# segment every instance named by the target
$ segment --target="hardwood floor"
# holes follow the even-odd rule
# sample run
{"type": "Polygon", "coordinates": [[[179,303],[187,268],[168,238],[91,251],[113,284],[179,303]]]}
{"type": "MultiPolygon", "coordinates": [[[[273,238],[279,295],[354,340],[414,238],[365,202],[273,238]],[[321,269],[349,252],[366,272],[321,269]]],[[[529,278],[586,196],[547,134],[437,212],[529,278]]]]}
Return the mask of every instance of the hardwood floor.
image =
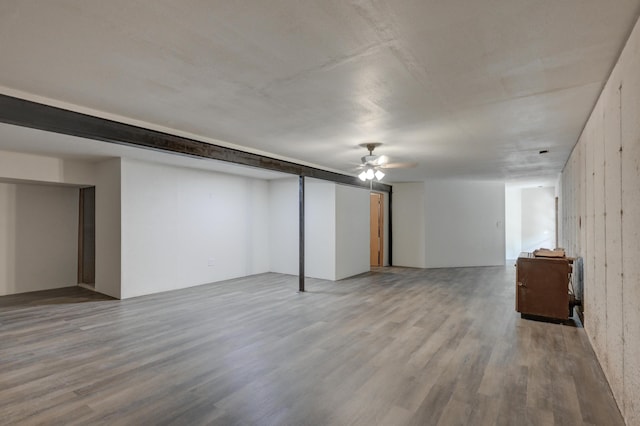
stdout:
{"type": "Polygon", "coordinates": [[[0,297],[0,424],[318,425],[620,425],[624,423],[582,328],[521,319],[514,309],[514,267],[461,268],[428,270],[386,267],[355,278],[334,282],[308,279],[308,293],[297,294],[297,277],[268,274],[121,301],[108,299],[80,287],[0,297]]]}

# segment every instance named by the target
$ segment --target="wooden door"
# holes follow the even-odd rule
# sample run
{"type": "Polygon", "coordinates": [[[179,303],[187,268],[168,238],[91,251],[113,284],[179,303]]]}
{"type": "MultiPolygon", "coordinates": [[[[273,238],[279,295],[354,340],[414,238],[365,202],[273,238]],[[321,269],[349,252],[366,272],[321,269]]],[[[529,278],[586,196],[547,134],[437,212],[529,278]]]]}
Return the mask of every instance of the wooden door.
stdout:
{"type": "Polygon", "coordinates": [[[384,225],[383,217],[384,207],[383,198],[383,194],[379,193],[370,193],[370,265],[378,267],[383,265],[383,223],[384,225]]]}

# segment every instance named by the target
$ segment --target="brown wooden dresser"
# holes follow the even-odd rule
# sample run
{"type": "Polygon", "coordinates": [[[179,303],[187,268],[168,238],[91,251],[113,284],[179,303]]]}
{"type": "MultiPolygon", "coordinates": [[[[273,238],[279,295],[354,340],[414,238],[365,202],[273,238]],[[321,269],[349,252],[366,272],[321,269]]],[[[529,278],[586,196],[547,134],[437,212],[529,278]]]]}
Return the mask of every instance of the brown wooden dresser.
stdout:
{"type": "Polygon", "coordinates": [[[532,253],[523,252],[518,258],[516,264],[516,311],[525,316],[537,316],[560,320],[567,320],[571,315],[569,288],[570,279],[572,271],[572,258],[555,258],[537,257],[532,253]]]}

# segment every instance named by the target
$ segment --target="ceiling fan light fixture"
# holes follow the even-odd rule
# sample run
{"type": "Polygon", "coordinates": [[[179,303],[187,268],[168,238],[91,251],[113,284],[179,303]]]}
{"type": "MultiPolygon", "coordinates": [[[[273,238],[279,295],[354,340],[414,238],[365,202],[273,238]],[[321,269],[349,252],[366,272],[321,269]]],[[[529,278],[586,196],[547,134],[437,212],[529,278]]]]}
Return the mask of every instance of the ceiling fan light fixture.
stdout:
{"type": "Polygon", "coordinates": [[[375,176],[378,181],[382,180],[382,179],[385,175],[386,174],[381,171],[382,170],[378,170],[375,172],[375,176]]]}
{"type": "Polygon", "coordinates": [[[372,180],[375,176],[374,170],[371,168],[370,168],[366,170],[366,177],[367,179],[372,180]]]}
{"type": "Polygon", "coordinates": [[[358,176],[361,181],[366,181],[367,177],[367,175],[366,171],[362,171],[364,172],[361,172],[358,176]]]}

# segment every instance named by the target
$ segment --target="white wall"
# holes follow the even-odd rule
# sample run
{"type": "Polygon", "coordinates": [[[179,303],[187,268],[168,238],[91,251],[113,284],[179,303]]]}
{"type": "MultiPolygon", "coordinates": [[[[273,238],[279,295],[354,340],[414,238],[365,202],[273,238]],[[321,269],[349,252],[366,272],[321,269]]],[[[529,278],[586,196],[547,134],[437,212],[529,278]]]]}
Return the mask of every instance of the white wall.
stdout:
{"type": "Polygon", "coordinates": [[[386,193],[382,193],[383,195],[384,209],[384,216],[383,220],[384,224],[383,234],[384,238],[383,245],[384,248],[383,253],[383,266],[389,266],[389,238],[390,218],[389,213],[390,211],[389,206],[389,202],[390,194],[386,193]]]}
{"type": "MultiPolygon", "coordinates": [[[[305,182],[305,275],[314,278],[337,280],[370,270],[369,259],[369,190],[340,185],[330,182],[307,178],[305,182]]],[[[269,184],[270,271],[297,275],[299,266],[298,249],[298,222],[299,218],[298,205],[298,178],[273,180],[269,184]]]]}
{"type": "Polygon", "coordinates": [[[555,238],[555,205],[556,187],[525,187],[515,186],[505,189],[505,221],[506,259],[515,259],[522,252],[531,252],[540,248],[552,248],[556,247],[555,238]]]}
{"type": "Polygon", "coordinates": [[[335,257],[335,275],[333,279],[337,280],[370,271],[370,191],[366,189],[341,185],[335,185],[336,218],[335,257]]]}
{"type": "Polygon", "coordinates": [[[640,30],[640,24],[637,23],[562,173],[560,189],[562,216],[560,233],[561,243],[571,255],[583,257],[584,263],[584,300],[585,328],[626,422],[630,425],[640,424],[640,268],[640,139],[640,30]]]}
{"type": "Polygon", "coordinates": [[[121,261],[121,217],[122,213],[121,206],[121,159],[111,159],[97,164],[95,170],[96,189],[95,196],[96,209],[95,218],[95,290],[113,297],[120,298],[122,294],[121,289],[122,276],[121,261]]]}
{"type": "Polygon", "coordinates": [[[77,285],[78,188],[48,185],[8,184],[0,183],[0,295],[12,294],[77,285]]]}
{"type": "Polygon", "coordinates": [[[297,275],[299,267],[298,249],[299,241],[299,187],[298,178],[287,178],[269,181],[269,208],[268,212],[269,222],[269,251],[270,271],[285,274],[297,275]]]}
{"type": "Polygon", "coordinates": [[[522,189],[519,187],[507,187],[505,190],[505,259],[516,259],[522,251],[522,189]]]}
{"type": "Polygon", "coordinates": [[[306,178],[305,183],[305,275],[309,277],[331,280],[335,280],[336,274],[336,183],[306,178]]]}
{"type": "Polygon", "coordinates": [[[268,185],[266,181],[191,169],[142,162],[127,159],[122,161],[122,298],[171,290],[269,271],[268,238],[268,185]]]}
{"type": "Polygon", "coordinates": [[[393,184],[393,265],[425,268],[503,265],[505,260],[505,186],[501,183],[452,180],[436,180],[425,182],[393,184]]]}
{"type": "Polygon", "coordinates": [[[555,248],[555,187],[545,187],[539,188],[522,188],[522,206],[521,210],[522,220],[522,245],[523,251],[530,252],[540,248],[555,248]]]}
{"type": "Polygon", "coordinates": [[[0,179],[7,179],[29,181],[36,183],[41,182],[84,185],[94,185],[94,166],[90,163],[53,157],[20,153],[5,151],[0,151],[0,179]]]}
{"type": "Polygon", "coordinates": [[[416,182],[414,183],[397,183],[393,185],[392,221],[393,233],[392,249],[393,253],[392,261],[394,266],[399,266],[423,268],[427,267],[426,258],[426,233],[425,228],[426,224],[425,205],[425,182],[416,182]]]}
{"type": "Polygon", "coordinates": [[[505,265],[505,188],[503,183],[449,180],[426,182],[425,210],[426,224],[426,266],[431,268],[473,266],[505,265]]]}
{"type": "Polygon", "coordinates": [[[15,262],[16,228],[15,223],[16,219],[15,196],[16,185],[10,184],[0,184],[0,295],[12,294],[16,292],[15,277],[15,262]]]}

